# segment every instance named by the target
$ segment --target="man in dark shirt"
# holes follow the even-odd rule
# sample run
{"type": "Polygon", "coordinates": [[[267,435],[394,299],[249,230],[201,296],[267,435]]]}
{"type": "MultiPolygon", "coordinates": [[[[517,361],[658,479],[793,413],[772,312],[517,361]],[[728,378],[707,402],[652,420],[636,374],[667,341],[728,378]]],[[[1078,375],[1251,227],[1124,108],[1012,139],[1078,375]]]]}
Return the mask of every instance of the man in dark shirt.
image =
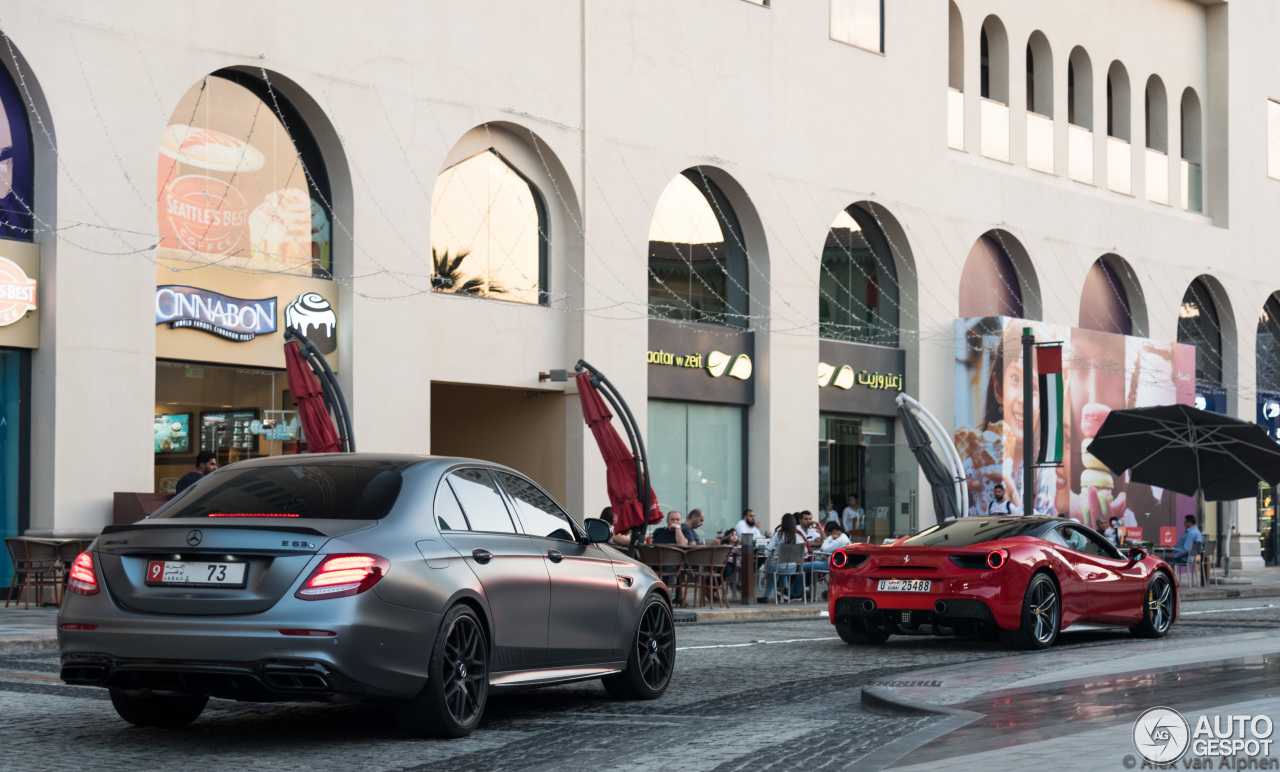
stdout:
{"type": "Polygon", "coordinates": [[[656,545],[666,544],[683,547],[692,546],[693,542],[689,535],[691,533],[686,526],[682,524],[682,514],[676,510],[670,510],[667,515],[665,527],[655,529],[652,535],[652,542],[656,545]]]}
{"type": "Polygon", "coordinates": [[[196,470],[183,475],[177,482],[175,488],[175,493],[181,493],[186,489],[200,480],[205,475],[217,469],[218,465],[216,454],[206,450],[199,453],[196,459],[196,470]]]}

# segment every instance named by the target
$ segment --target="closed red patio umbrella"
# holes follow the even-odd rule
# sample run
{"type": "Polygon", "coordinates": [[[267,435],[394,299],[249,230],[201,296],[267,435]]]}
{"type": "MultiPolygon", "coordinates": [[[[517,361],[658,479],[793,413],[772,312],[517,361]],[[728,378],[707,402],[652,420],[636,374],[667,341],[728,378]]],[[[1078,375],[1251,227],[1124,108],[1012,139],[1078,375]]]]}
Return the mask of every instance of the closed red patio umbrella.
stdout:
{"type": "Polygon", "coordinates": [[[307,441],[309,452],[338,452],[342,450],[341,438],[325,405],[322,388],[314,373],[304,360],[298,341],[291,341],[285,344],[286,372],[292,394],[307,441]]]}
{"type": "MultiPolygon", "coordinates": [[[[582,371],[576,378],[585,421],[595,437],[606,464],[608,497],[614,513],[614,531],[624,533],[646,524],[640,492],[641,485],[637,472],[637,459],[621,438],[612,423],[613,416],[592,381],[592,373],[582,371]]],[[[659,523],[663,517],[655,494],[650,490],[648,524],[659,523]]]]}

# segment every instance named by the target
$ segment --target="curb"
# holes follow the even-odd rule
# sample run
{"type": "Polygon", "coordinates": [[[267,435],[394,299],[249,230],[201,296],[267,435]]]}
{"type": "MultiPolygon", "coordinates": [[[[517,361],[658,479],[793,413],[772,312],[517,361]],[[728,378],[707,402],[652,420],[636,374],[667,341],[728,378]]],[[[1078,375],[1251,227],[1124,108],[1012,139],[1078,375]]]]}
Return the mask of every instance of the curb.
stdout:
{"type": "Polygon", "coordinates": [[[826,619],[827,607],[823,607],[793,608],[782,607],[777,609],[734,608],[721,610],[677,610],[676,615],[676,623],[707,623],[757,621],[792,619],[826,619]]]}
{"type": "Polygon", "coordinates": [[[897,717],[908,716],[938,715],[964,717],[971,720],[982,716],[978,713],[929,703],[921,702],[904,697],[887,687],[879,686],[862,686],[861,691],[861,705],[869,711],[881,715],[897,717]]]}
{"type": "Polygon", "coordinates": [[[1271,597],[1280,596],[1280,586],[1263,586],[1257,587],[1241,586],[1237,588],[1191,589],[1181,591],[1179,599],[1183,601],[1191,601],[1214,600],[1247,597],[1271,597]]]}

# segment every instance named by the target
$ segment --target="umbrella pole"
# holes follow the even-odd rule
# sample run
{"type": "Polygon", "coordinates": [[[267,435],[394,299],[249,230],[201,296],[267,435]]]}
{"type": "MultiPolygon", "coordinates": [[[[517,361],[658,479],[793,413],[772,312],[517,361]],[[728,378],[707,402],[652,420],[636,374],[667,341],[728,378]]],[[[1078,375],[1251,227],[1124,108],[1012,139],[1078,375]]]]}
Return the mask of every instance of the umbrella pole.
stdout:
{"type": "Polygon", "coordinates": [[[598,385],[603,387],[603,393],[622,420],[637,459],[638,481],[640,485],[637,498],[642,501],[642,516],[640,526],[634,530],[629,550],[629,556],[635,557],[638,544],[645,536],[651,504],[651,478],[646,449],[637,423],[632,412],[625,400],[609,380],[598,370],[585,361],[580,359],[575,366],[575,371],[581,373],[584,369],[590,371],[598,385]]]}
{"type": "Polygon", "coordinates": [[[1035,515],[1034,507],[1038,491],[1035,486],[1035,471],[1033,449],[1033,403],[1034,399],[1033,354],[1035,339],[1031,327],[1024,327],[1022,336],[1023,354],[1023,414],[1022,419],[1023,451],[1023,486],[1022,507],[1024,515],[1035,515]]]}
{"type": "Polygon", "coordinates": [[[333,371],[318,348],[295,327],[287,327],[286,332],[286,339],[291,337],[299,342],[304,356],[321,386],[326,406],[332,414],[342,439],[344,452],[355,452],[353,427],[345,397],[333,371]]]}

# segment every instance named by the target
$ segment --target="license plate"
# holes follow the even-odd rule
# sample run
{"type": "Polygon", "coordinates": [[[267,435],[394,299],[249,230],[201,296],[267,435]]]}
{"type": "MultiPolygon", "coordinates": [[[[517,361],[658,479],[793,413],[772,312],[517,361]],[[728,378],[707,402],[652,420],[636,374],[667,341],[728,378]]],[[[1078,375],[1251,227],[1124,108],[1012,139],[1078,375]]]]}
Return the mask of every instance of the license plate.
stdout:
{"type": "Polygon", "coordinates": [[[199,586],[222,587],[244,587],[248,564],[235,562],[227,563],[178,561],[150,561],[147,570],[146,584],[153,586],[199,586]]]}
{"type": "Polygon", "coordinates": [[[881,579],[878,583],[878,591],[901,592],[926,592],[930,591],[931,585],[931,580],[923,579],[881,579]]]}

